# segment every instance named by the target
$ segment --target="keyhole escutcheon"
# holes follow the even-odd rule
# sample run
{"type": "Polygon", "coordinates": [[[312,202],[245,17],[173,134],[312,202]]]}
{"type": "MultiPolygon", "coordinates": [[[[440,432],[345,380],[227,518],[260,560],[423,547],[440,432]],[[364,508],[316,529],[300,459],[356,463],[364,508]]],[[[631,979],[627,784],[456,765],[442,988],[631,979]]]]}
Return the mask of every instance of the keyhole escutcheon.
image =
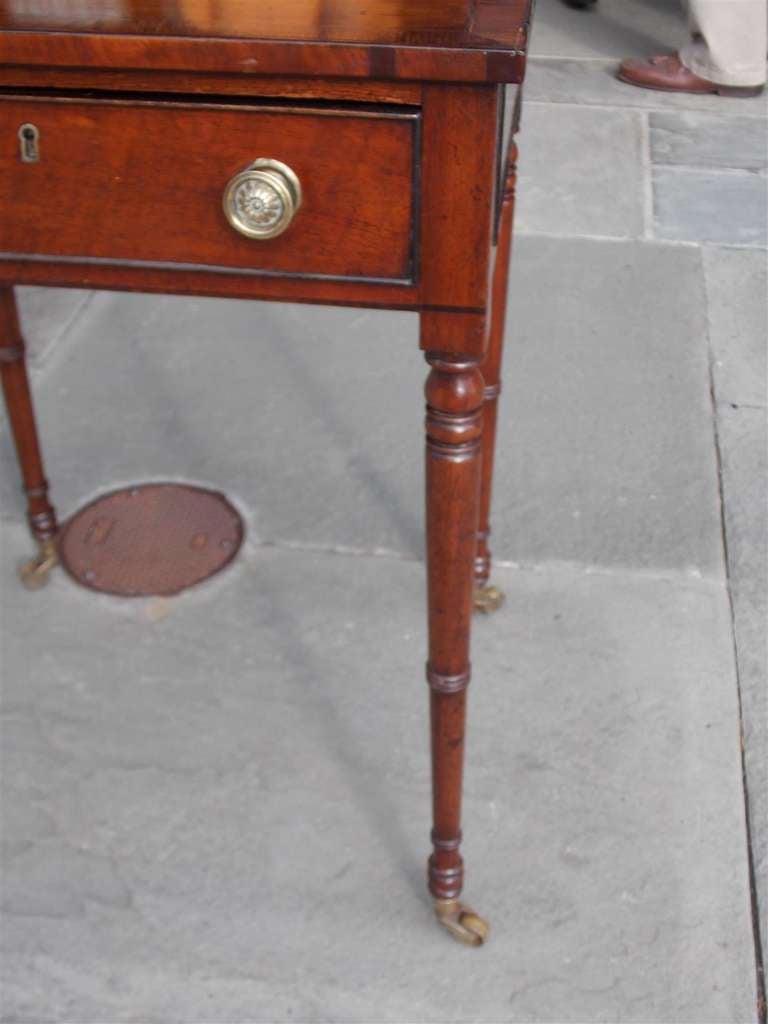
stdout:
{"type": "Polygon", "coordinates": [[[23,163],[34,163],[39,161],[39,129],[34,125],[30,123],[26,123],[21,125],[18,131],[18,135],[20,146],[20,158],[23,163]]]}

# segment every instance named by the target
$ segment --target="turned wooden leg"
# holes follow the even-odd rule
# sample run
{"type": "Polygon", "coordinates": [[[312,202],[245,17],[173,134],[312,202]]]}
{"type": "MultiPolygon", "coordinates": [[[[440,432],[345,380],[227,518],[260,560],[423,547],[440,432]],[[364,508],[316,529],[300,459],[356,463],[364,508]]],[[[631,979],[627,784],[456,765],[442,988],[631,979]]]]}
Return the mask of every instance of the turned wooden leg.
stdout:
{"type": "Polygon", "coordinates": [[[507,301],[507,291],[514,213],[516,177],[517,145],[512,141],[508,160],[492,287],[492,303],[488,350],[481,367],[485,384],[484,393],[482,451],[482,477],[479,525],[474,570],[475,583],[474,606],[476,611],[487,612],[495,610],[503,603],[504,595],[498,588],[488,585],[491,567],[491,554],[489,546],[491,505],[498,398],[501,390],[501,374],[507,301]]]}
{"type": "Polygon", "coordinates": [[[44,472],[25,362],[24,342],[20,330],[13,289],[7,286],[0,286],[0,374],[5,402],[27,499],[27,514],[31,531],[38,544],[39,554],[19,569],[22,581],[32,589],[46,583],[50,569],[56,564],[56,543],[57,525],[55,512],[48,499],[48,487],[44,472]]]}
{"type": "Polygon", "coordinates": [[[432,368],[426,383],[426,512],[429,645],[427,680],[431,689],[431,722],[433,789],[433,851],[428,868],[430,893],[435,897],[438,918],[454,936],[475,946],[483,942],[487,934],[487,923],[459,902],[463,879],[463,861],[459,852],[466,694],[470,676],[469,648],[473,584],[472,575],[479,507],[483,380],[476,359],[427,351],[426,358],[432,368]]]}

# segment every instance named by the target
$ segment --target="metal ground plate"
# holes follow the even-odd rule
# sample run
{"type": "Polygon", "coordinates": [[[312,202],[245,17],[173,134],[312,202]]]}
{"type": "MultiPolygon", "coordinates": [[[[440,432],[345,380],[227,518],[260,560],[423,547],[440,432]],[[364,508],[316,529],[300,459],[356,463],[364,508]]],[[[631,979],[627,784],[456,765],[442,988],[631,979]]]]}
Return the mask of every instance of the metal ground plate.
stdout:
{"type": "Polygon", "coordinates": [[[221,493],[190,485],[173,483],[150,483],[131,486],[97,497],[72,516],[62,530],[59,542],[59,558],[66,571],[79,583],[93,590],[121,596],[173,595],[208,578],[230,563],[241,546],[244,534],[243,522],[238,512],[221,493]]]}

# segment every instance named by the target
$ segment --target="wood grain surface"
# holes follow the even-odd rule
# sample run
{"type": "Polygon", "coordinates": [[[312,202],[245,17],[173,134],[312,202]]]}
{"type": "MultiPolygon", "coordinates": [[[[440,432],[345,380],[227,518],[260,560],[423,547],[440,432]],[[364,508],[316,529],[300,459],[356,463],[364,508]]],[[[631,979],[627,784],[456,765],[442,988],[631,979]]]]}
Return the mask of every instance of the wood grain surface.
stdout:
{"type": "Polygon", "coordinates": [[[49,67],[99,67],[232,72],[250,74],[336,75],[341,77],[462,81],[521,81],[532,0],[372,0],[364,4],[338,0],[199,0],[81,0],[76,4],[33,4],[0,0],[0,63],[49,67]]]}
{"type": "Polygon", "coordinates": [[[413,187],[417,113],[262,107],[167,103],[0,98],[0,250],[6,253],[161,264],[201,265],[287,275],[409,281],[413,272],[413,187]],[[264,241],[245,238],[230,226],[222,210],[222,193],[231,177],[262,156],[286,162],[302,180],[303,204],[284,235],[264,241]],[[39,130],[40,161],[32,164],[19,161],[18,127],[29,121],[39,130]]]}

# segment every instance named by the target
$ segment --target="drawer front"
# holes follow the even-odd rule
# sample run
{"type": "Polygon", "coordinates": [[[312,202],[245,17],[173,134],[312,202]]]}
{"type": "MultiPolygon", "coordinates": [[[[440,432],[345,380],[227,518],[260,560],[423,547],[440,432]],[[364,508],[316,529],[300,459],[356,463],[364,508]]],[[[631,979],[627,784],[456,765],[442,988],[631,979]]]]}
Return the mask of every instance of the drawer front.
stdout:
{"type": "Polygon", "coordinates": [[[353,280],[410,282],[414,275],[419,115],[413,111],[392,112],[349,108],[334,110],[222,104],[185,104],[111,100],[2,98],[0,102],[0,253],[163,266],[191,266],[294,277],[327,277],[353,280]],[[266,240],[246,237],[233,228],[224,213],[223,196],[229,181],[260,158],[286,164],[300,180],[301,205],[284,233],[266,240]],[[24,143],[18,133],[23,124],[35,126],[36,141],[24,143]]]}

